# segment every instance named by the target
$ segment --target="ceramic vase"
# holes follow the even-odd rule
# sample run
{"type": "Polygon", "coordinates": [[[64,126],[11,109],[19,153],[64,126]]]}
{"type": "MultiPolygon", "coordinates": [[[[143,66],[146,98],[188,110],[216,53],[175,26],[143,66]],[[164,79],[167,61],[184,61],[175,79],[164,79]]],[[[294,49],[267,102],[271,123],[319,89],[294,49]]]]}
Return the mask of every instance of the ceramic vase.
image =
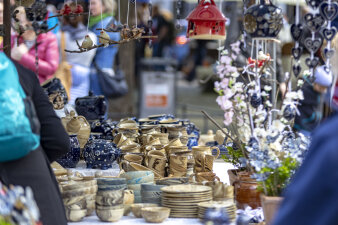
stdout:
{"type": "Polygon", "coordinates": [[[80,159],[80,153],[81,153],[80,149],[80,145],[76,135],[71,135],[69,136],[70,140],[70,144],[71,148],[69,152],[61,158],[57,160],[58,163],[65,168],[75,168],[80,159]]]}

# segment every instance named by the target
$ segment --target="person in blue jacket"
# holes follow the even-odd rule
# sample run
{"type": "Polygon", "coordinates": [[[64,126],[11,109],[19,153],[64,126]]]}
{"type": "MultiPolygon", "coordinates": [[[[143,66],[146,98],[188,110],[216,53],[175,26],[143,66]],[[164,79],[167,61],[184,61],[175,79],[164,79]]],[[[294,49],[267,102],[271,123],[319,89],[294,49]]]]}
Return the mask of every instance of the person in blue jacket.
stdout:
{"type": "Polygon", "coordinates": [[[291,183],[286,190],[284,194],[284,199],[275,217],[273,225],[338,225],[338,160],[338,116],[335,115],[320,125],[313,133],[311,146],[302,165],[295,175],[291,183]]]}
{"type": "MultiPolygon", "coordinates": [[[[98,78],[98,73],[94,65],[94,62],[100,70],[113,76],[115,73],[113,67],[115,60],[116,55],[118,51],[118,45],[109,45],[111,46],[98,48],[93,63],[91,67],[90,80],[90,88],[95,95],[104,95],[100,86],[98,78]]],[[[99,36],[101,30],[97,30],[97,28],[105,28],[113,19],[113,12],[116,7],[116,4],[114,0],[91,0],[90,7],[90,11],[91,15],[89,23],[89,27],[92,32],[99,36]],[[101,20],[101,6],[102,8],[102,23],[101,20]]],[[[116,41],[120,41],[120,33],[116,32],[107,32],[111,40],[116,41]]]]}

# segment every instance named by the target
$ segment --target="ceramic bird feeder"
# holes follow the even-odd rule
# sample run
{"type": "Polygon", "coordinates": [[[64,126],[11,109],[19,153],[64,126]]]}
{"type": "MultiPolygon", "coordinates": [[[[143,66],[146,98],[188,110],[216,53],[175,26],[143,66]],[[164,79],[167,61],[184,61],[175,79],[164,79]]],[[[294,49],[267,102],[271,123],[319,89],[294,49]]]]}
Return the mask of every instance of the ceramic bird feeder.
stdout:
{"type": "Polygon", "coordinates": [[[220,12],[215,3],[214,0],[201,0],[197,7],[192,11],[186,19],[188,20],[188,24],[187,37],[192,39],[215,40],[224,40],[226,37],[226,19],[224,15],[220,12]]]}

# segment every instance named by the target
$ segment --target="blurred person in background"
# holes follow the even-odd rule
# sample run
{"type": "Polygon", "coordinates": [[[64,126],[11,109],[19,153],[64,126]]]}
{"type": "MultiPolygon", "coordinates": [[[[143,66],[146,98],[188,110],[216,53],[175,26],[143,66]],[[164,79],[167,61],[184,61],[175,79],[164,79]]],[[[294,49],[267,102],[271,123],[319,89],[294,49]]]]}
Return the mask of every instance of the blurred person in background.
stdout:
{"type": "Polygon", "coordinates": [[[321,66],[316,68],[314,76],[316,80],[312,83],[307,79],[305,79],[305,82],[302,88],[303,96],[304,94],[304,99],[300,101],[298,108],[300,114],[296,116],[294,126],[295,129],[307,136],[311,136],[312,131],[319,125],[322,119],[322,115],[324,99],[325,94],[332,83],[332,78],[325,70],[325,66],[321,66]]]}
{"type": "Polygon", "coordinates": [[[169,18],[173,16],[166,14],[168,13],[163,13],[158,5],[153,6],[153,33],[158,36],[158,38],[154,40],[153,47],[153,56],[156,57],[164,57],[166,54],[166,48],[168,48],[172,45],[174,40],[175,40],[175,27],[172,18],[169,18]]]}
{"type": "MultiPolygon", "coordinates": [[[[59,63],[59,52],[57,38],[53,33],[49,32],[40,34],[37,37],[33,29],[28,29],[19,37],[18,33],[12,36],[11,46],[12,44],[11,55],[12,59],[18,62],[26,68],[36,73],[36,69],[35,42],[39,43],[37,47],[38,67],[38,75],[40,83],[42,83],[51,78],[52,78],[58,67],[59,63]]],[[[27,19],[24,7],[18,7],[19,12],[16,17],[19,18],[20,24],[25,27],[26,25],[32,28],[32,23],[27,19]]]]}
{"type": "MultiPolygon", "coordinates": [[[[62,52],[66,58],[61,60],[67,61],[72,67],[71,71],[72,77],[72,84],[70,92],[70,99],[69,103],[74,105],[76,98],[80,97],[87,96],[90,88],[90,67],[93,61],[93,59],[96,53],[96,49],[91,50],[80,54],[63,52],[65,50],[61,48],[60,58],[62,58],[62,52]]],[[[76,41],[81,45],[84,40],[87,34],[93,42],[93,44],[97,44],[97,39],[96,35],[92,32],[87,30],[83,23],[83,17],[81,16],[72,17],[68,16],[64,16],[62,23],[61,32],[57,33],[60,49],[62,45],[61,46],[61,42],[64,41],[64,45],[67,50],[79,50],[76,41]]],[[[77,6],[76,3],[70,3],[69,5],[73,11],[77,6]]]]}
{"type": "MultiPolygon", "coordinates": [[[[98,78],[98,74],[96,66],[102,71],[111,75],[113,77],[115,73],[113,67],[115,60],[116,55],[118,51],[118,45],[111,45],[104,48],[98,48],[94,59],[91,67],[90,80],[90,90],[92,90],[95,95],[104,95],[99,82],[98,78]]],[[[101,30],[97,30],[97,29],[105,28],[113,19],[113,12],[116,8],[116,4],[115,0],[91,0],[90,9],[91,16],[89,22],[89,27],[92,32],[97,36],[99,36],[101,30]],[[101,7],[102,9],[102,22],[101,19],[101,7]]],[[[108,34],[110,39],[114,41],[120,41],[120,32],[110,32],[106,34],[108,34]]]]}

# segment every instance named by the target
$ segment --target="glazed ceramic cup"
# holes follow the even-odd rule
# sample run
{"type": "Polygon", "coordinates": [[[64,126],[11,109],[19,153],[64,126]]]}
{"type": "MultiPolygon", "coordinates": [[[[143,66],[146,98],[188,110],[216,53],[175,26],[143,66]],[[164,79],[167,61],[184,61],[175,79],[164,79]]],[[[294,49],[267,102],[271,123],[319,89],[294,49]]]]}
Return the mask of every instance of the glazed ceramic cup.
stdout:
{"type": "Polygon", "coordinates": [[[218,147],[201,146],[196,146],[192,147],[192,152],[195,159],[199,154],[206,155],[212,155],[212,150],[215,149],[217,150],[217,155],[213,157],[215,158],[213,159],[217,159],[219,157],[220,151],[218,147]]]}
{"type": "Polygon", "coordinates": [[[217,180],[220,181],[220,180],[216,175],[215,173],[209,172],[200,172],[195,174],[195,178],[197,182],[213,181],[217,180]]]}
{"type": "Polygon", "coordinates": [[[188,152],[189,150],[187,146],[173,146],[169,147],[168,155],[175,154],[181,152],[188,152]]]}
{"type": "Polygon", "coordinates": [[[123,158],[125,158],[123,159],[129,162],[133,162],[135,163],[142,164],[143,158],[142,156],[138,155],[130,154],[125,155],[123,158]]]}
{"type": "Polygon", "coordinates": [[[96,208],[96,213],[100,220],[106,222],[115,222],[119,221],[122,217],[124,213],[124,207],[123,205],[119,205],[119,206],[107,208],[103,209],[104,208],[96,208]]]}
{"type": "Polygon", "coordinates": [[[146,151],[148,152],[152,150],[160,151],[161,152],[165,155],[166,155],[166,151],[165,150],[164,145],[160,144],[161,145],[157,145],[147,146],[146,151]]]}
{"type": "Polygon", "coordinates": [[[129,189],[128,190],[124,190],[124,197],[123,204],[133,204],[134,202],[134,191],[129,189]]]}
{"type": "Polygon", "coordinates": [[[121,147],[121,145],[124,141],[128,140],[126,139],[128,138],[121,133],[120,133],[114,138],[113,143],[117,145],[117,147],[121,147]]]}
{"type": "Polygon", "coordinates": [[[169,143],[169,139],[168,138],[169,134],[167,133],[156,133],[151,135],[155,138],[159,138],[159,139],[161,143],[161,144],[166,145],[169,143]]]}
{"type": "Polygon", "coordinates": [[[138,153],[142,152],[140,150],[140,145],[136,144],[132,144],[130,145],[124,145],[120,147],[122,153],[138,153]]]}
{"type": "Polygon", "coordinates": [[[179,138],[178,138],[171,140],[165,147],[165,148],[167,155],[169,155],[169,151],[170,147],[179,146],[183,146],[183,145],[179,138]]]}
{"type": "Polygon", "coordinates": [[[187,173],[187,157],[185,156],[178,156],[172,155],[170,156],[169,165],[169,176],[174,177],[185,177],[187,173]]]}
{"type": "Polygon", "coordinates": [[[150,168],[154,170],[160,174],[162,176],[164,176],[165,172],[165,169],[167,161],[166,157],[162,157],[157,155],[148,155],[148,168],[150,168]]]}

